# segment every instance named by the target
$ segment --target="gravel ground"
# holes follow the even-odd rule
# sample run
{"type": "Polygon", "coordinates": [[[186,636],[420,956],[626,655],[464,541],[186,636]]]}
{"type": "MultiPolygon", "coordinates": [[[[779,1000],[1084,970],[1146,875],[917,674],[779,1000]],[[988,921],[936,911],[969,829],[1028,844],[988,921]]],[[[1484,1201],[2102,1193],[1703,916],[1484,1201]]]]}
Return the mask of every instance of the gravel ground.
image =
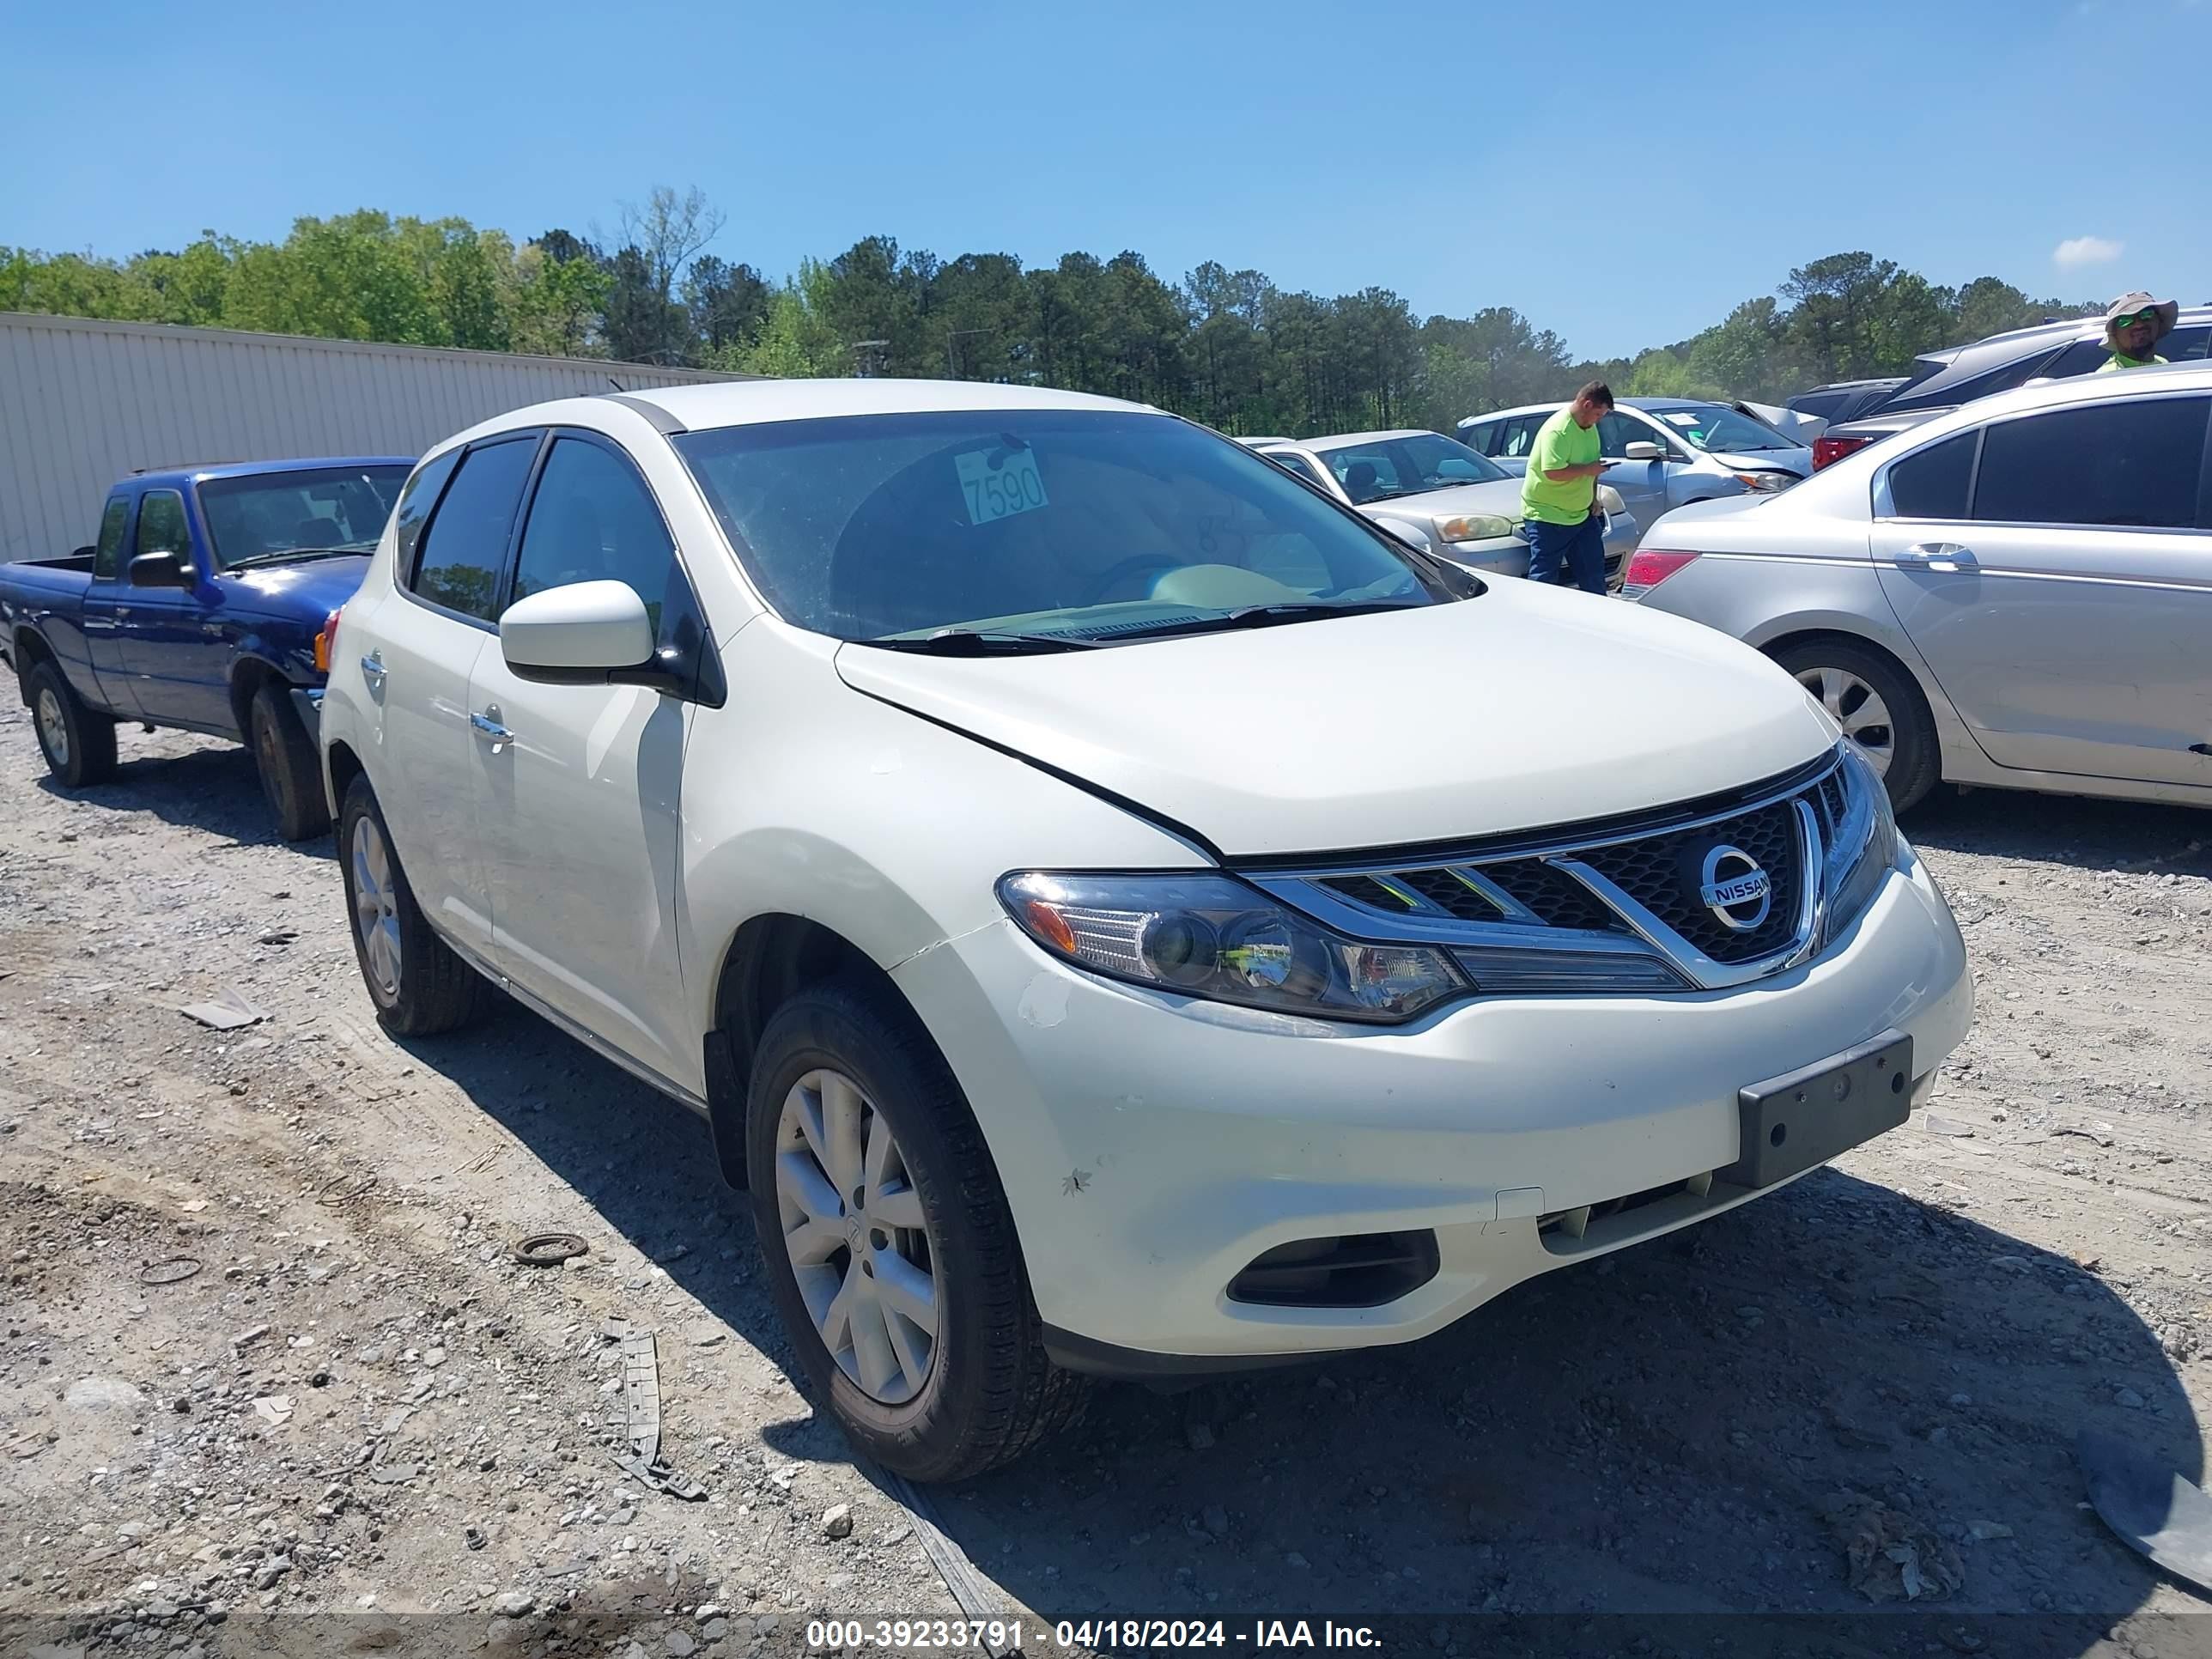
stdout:
{"type": "MultiPolygon", "coordinates": [[[[347,1646],[391,1648],[434,1626],[443,1647],[655,1655],[790,1652],[811,1614],[956,1615],[915,1513],[866,1473],[793,1383],[742,1200],[719,1186],[702,1124],[516,1008],[464,1036],[398,1046],[377,1030],[351,958],[331,845],[275,842],[244,752],[180,734],[127,735],[119,779],[75,799],[47,782],[22,709],[0,714],[0,1607],[92,1650],[272,1651],[290,1613],[346,1613],[347,1646]],[[608,1320],[656,1334],[668,1462],[707,1488],[703,1502],[647,1492],[617,1468],[622,1358],[608,1320]],[[516,1264],[514,1241],[547,1228],[582,1235],[590,1255],[562,1268],[516,1264]],[[218,1032],[178,1012],[228,987],[269,1017],[218,1032]]],[[[1948,1616],[2045,1612],[2074,1651],[2147,1651],[2155,1622],[2204,1604],[2118,1543],[2087,1509],[2070,1447],[2084,1425],[2123,1432],[2197,1479],[2212,1322],[2206,1146],[2212,872],[2198,814],[1983,793],[1936,801],[1907,824],[1954,901],[1974,957],[1981,1012],[1929,1112],[1788,1190],[1690,1232],[1550,1275],[1423,1344],[1170,1395],[1105,1389],[1083,1428],[1017,1468],[927,1501],[1007,1616],[1310,1614],[1855,1613],[1917,1591],[1948,1616]]]]}

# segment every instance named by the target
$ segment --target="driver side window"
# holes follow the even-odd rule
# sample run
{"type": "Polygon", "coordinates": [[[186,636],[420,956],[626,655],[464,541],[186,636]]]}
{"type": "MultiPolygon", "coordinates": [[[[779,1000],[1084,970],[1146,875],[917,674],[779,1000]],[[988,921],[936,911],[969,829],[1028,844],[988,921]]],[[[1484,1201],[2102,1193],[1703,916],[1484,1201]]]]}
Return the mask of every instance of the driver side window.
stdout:
{"type": "Polygon", "coordinates": [[[516,601],[531,594],[582,581],[611,580],[625,582],[643,599],[656,634],[676,567],[674,545],[654,501],[630,463],[596,443],[562,436],[556,440],[543,467],[521,541],[511,598],[516,601]]]}
{"type": "Polygon", "coordinates": [[[1607,460],[1625,459],[1627,443],[1633,441],[1658,441],[1656,436],[1640,422],[1616,411],[1601,416],[1597,423],[1601,446],[1601,457],[1607,460]]]}

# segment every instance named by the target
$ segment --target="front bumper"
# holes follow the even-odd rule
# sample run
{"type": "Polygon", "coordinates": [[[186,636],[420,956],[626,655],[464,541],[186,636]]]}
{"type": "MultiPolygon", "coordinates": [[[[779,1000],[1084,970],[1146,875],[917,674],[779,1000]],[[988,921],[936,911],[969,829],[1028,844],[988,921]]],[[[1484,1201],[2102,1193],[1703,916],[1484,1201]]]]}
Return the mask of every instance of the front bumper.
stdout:
{"type": "Polygon", "coordinates": [[[1502,1000],[1462,1005],[1406,1028],[1369,1030],[1172,998],[1091,978],[1053,960],[1003,921],[911,957],[893,973],[953,1066],[990,1146],[1019,1234],[1037,1307],[1062,1359],[1102,1371],[1200,1371],[1420,1338],[1536,1273],[1698,1220],[1758,1194],[1711,1182],[1741,1151],[1738,1091],[1895,1031],[1913,1038],[1917,1092],[1966,1034],[1972,1005],[1963,944],[1945,902],[1911,852],[1856,927],[1817,961],[1734,991],[1654,997],[1502,1000]],[[1308,1239],[1433,1233],[1435,1273],[1395,1300],[1364,1308],[1263,1305],[1230,1298],[1230,1282],[1264,1252],[1308,1239]],[[1565,1212],[1583,1223],[1578,1233],[1542,1222],[1565,1212]],[[1632,1194],[1650,1201],[1604,1213],[1632,1194]]]}

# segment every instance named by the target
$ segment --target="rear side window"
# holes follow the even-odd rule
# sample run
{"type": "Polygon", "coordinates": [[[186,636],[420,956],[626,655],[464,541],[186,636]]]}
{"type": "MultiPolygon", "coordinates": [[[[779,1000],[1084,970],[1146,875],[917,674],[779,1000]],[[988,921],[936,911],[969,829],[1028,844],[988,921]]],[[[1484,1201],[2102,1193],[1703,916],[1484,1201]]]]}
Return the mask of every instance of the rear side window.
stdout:
{"type": "Polygon", "coordinates": [[[536,434],[472,448],[465,453],[420,542],[419,570],[412,588],[423,600],[489,623],[495,617],[498,587],[511,530],[536,450],[536,434]]]}
{"type": "Polygon", "coordinates": [[[462,453],[458,448],[438,456],[416,471],[407,482],[398,501],[393,569],[404,585],[412,586],[416,569],[416,555],[424,526],[462,453]]]}
{"type": "Polygon", "coordinates": [[[520,550],[511,600],[577,582],[611,580],[626,582],[643,600],[658,636],[663,605],[677,568],[672,540],[644,483],[628,461],[591,441],[563,437],[556,441],[541,472],[520,550]]]}
{"type": "Polygon", "coordinates": [[[104,509],[94,550],[94,575],[95,580],[110,580],[115,578],[130,514],[130,502],[128,497],[119,495],[110,498],[104,509]]]}
{"type": "Polygon", "coordinates": [[[2134,527],[2190,527],[2195,525],[2211,398],[2166,398],[2061,409],[1990,425],[1985,431],[1975,486],[1972,517],[1979,521],[2134,527]]]}
{"type": "Polygon", "coordinates": [[[1460,428],[1462,441],[1482,453],[1493,456],[1498,453],[1502,422],[1491,422],[1460,428]]]}
{"type": "Polygon", "coordinates": [[[1532,451],[1536,434],[1548,416],[1545,413],[1516,417],[1505,423],[1504,447],[1499,453],[1509,458],[1524,458],[1532,451]]]}
{"type": "Polygon", "coordinates": [[[192,562],[191,540],[182,495],[174,490],[148,490],[141,499],[133,556],[162,551],[174,554],[189,568],[192,562]]]}
{"type": "Polygon", "coordinates": [[[1911,519],[1962,520],[1966,516],[1967,496],[1978,433],[1971,431],[1954,436],[1896,463],[1887,475],[1893,516],[1911,519]]]}

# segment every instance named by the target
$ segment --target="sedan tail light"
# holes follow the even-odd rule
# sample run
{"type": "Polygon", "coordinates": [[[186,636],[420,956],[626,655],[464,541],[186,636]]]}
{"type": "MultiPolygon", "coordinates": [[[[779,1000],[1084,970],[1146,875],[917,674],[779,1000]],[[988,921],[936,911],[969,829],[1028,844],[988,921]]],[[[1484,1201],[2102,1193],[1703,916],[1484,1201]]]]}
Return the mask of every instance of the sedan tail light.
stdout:
{"type": "Polygon", "coordinates": [[[1638,549],[1630,559],[1620,592],[1621,597],[1632,600],[1638,599],[1699,556],[1696,552],[1644,549],[1638,549]]]}
{"type": "Polygon", "coordinates": [[[1814,440],[1812,452],[1814,469],[1817,471],[1875,441],[1869,436],[1850,436],[1834,437],[1824,435],[1814,440]]]}

